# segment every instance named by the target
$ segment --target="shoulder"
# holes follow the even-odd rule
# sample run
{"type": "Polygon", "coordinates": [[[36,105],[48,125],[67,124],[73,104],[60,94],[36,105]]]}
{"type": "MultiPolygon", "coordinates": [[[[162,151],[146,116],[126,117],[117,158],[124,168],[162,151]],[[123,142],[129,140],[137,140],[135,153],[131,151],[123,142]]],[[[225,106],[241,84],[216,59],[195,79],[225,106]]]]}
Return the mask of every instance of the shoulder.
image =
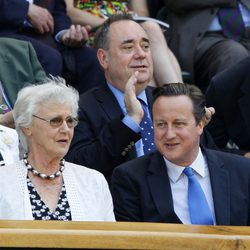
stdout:
{"type": "Polygon", "coordinates": [[[219,164],[223,164],[225,168],[231,169],[236,168],[239,172],[242,167],[245,171],[250,173],[250,159],[242,156],[240,155],[224,152],[215,150],[207,149],[205,151],[206,158],[210,163],[211,161],[219,164]]]}

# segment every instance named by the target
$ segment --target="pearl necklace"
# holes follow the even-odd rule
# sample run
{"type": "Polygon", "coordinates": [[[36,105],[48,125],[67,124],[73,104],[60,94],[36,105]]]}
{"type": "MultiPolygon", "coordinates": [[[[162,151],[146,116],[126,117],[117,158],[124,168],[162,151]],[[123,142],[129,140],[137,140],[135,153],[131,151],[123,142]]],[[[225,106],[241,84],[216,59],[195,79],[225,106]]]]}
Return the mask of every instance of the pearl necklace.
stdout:
{"type": "Polygon", "coordinates": [[[63,159],[60,160],[60,167],[59,169],[56,173],[49,175],[42,173],[39,172],[32,167],[29,163],[27,157],[28,159],[28,155],[26,152],[23,157],[23,161],[25,165],[26,166],[28,171],[30,171],[35,175],[43,179],[49,179],[51,180],[56,178],[57,177],[61,176],[63,171],[64,171],[65,167],[65,160],[63,159]]]}

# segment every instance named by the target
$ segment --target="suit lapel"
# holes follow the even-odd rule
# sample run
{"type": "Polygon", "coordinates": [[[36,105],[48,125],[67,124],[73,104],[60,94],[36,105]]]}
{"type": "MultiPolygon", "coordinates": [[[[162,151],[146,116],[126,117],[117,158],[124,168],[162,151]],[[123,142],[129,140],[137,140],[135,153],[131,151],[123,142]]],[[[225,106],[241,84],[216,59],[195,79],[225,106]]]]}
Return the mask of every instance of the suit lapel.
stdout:
{"type": "Polygon", "coordinates": [[[229,225],[230,223],[230,198],[229,177],[228,173],[224,168],[224,163],[211,151],[204,150],[204,151],[208,166],[210,175],[210,179],[213,197],[214,205],[215,212],[216,222],[219,225],[229,225]]]}
{"type": "MultiPolygon", "coordinates": [[[[95,94],[96,98],[104,112],[110,120],[115,120],[119,119],[121,120],[124,116],[124,115],[116,98],[113,94],[111,90],[109,88],[107,84],[105,86],[99,87],[96,89],[95,94]]],[[[136,158],[137,156],[135,147],[132,147],[134,148],[130,150],[128,154],[128,160],[136,158]]]]}
{"type": "Polygon", "coordinates": [[[181,222],[177,216],[174,211],[173,204],[171,189],[166,167],[164,160],[160,153],[156,152],[153,156],[150,164],[148,168],[147,183],[148,181],[149,188],[151,192],[154,203],[159,213],[162,218],[162,221],[170,223],[181,223],[181,222]]]}
{"type": "Polygon", "coordinates": [[[104,87],[97,88],[96,93],[95,91],[96,98],[100,104],[100,105],[105,113],[106,113],[110,120],[121,118],[124,116],[118,102],[117,101],[111,90],[109,88],[107,84],[106,86],[102,86],[104,87]]]}

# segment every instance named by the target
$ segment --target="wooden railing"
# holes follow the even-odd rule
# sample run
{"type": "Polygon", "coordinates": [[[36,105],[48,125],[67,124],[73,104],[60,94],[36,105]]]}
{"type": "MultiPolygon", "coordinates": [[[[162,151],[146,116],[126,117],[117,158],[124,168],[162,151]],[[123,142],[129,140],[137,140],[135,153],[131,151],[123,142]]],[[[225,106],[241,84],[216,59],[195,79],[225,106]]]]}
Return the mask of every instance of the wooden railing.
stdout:
{"type": "Polygon", "coordinates": [[[151,223],[110,222],[69,222],[47,221],[6,221],[0,221],[0,248],[3,249],[9,248],[13,249],[24,248],[71,249],[173,249],[193,249],[197,250],[208,249],[221,249],[225,250],[230,249],[245,250],[250,249],[250,227],[214,226],[202,226],[173,224],[151,223]]]}

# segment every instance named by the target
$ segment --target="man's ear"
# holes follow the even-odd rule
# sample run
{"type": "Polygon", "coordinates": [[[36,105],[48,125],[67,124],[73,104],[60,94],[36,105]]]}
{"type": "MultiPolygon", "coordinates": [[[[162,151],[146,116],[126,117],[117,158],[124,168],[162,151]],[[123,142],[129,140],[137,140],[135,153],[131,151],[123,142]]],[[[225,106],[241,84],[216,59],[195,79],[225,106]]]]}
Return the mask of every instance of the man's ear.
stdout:
{"type": "Polygon", "coordinates": [[[205,119],[202,119],[198,124],[197,126],[199,127],[199,132],[198,132],[200,136],[203,132],[203,130],[205,126],[205,119]]]}
{"type": "Polygon", "coordinates": [[[97,52],[97,57],[99,61],[99,62],[103,68],[103,69],[107,69],[108,65],[108,64],[107,52],[106,51],[102,49],[98,49],[97,52]]]}

